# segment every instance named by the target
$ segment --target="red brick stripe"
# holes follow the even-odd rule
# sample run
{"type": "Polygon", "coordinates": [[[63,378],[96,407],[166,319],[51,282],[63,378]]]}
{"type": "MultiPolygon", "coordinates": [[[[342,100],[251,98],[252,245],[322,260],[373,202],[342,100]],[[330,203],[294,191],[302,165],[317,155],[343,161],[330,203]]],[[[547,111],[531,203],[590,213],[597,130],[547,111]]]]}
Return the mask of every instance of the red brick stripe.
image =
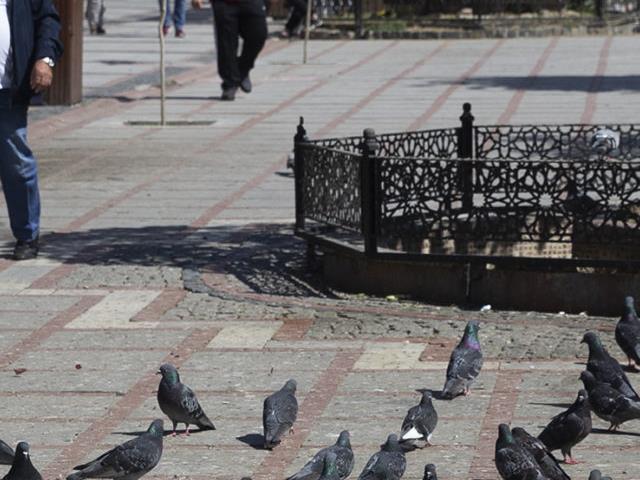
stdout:
{"type": "Polygon", "coordinates": [[[603,81],[603,78],[607,68],[610,49],[613,39],[610,35],[604,42],[600,52],[598,64],[590,85],[589,88],[585,106],[581,119],[581,123],[592,123],[597,106],[597,97],[603,81]]]}

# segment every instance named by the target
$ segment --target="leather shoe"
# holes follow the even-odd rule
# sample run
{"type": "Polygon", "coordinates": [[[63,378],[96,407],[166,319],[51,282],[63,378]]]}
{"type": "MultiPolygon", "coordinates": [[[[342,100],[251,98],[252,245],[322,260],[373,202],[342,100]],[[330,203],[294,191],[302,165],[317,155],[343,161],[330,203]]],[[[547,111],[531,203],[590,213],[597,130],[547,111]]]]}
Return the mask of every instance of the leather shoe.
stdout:
{"type": "Polygon", "coordinates": [[[221,100],[227,101],[231,101],[235,100],[235,96],[237,91],[237,87],[231,87],[223,89],[221,97],[221,100]]]}
{"type": "Polygon", "coordinates": [[[241,90],[246,93],[250,93],[252,90],[252,83],[248,74],[241,82],[240,85],[241,90]]]}
{"type": "Polygon", "coordinates": [[[15,245],[13,253],[13,260],[19,261],[22,260],[26,260],[35,258],[38,256],[39,248],[39,239],[37,236],[35,239],[30,241],[18,240],[15,245]]]}

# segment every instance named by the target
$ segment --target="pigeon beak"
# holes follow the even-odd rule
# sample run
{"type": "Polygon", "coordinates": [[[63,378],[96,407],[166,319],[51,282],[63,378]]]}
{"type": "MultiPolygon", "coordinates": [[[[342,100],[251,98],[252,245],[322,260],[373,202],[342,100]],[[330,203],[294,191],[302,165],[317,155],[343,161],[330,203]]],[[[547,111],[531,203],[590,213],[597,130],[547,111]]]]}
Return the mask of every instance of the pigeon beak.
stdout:
{"type": "Polygon", "coordinates": [[[156,370],[156,375],[161,375],[162,372],[159,370],[157,372],[156,370]]]}
{"type": "Polygon", "coordinates": [[[25,457],[28,458],[29,456],[29,452],[25,452],[27,451],[23,452],[22,452],[25,457]]]}

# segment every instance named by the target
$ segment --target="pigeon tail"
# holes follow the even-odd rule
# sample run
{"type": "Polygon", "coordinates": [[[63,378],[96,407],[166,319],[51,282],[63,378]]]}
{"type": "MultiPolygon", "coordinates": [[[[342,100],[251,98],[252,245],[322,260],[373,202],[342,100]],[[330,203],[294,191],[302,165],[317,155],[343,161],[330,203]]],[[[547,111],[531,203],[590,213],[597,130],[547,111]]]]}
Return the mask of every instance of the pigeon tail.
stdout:
{"type": "Polygon", "coordinates": [[[83,472],[76,472],[71,474],[66,477],[66,480],[82,480],[85,478],[82,473],[83,472]]]}
{"type": "Polygon", "coordinates": [[[465,380],[458,378],[452,378],[447,380],[443,389],[441,396],[444,399],[450,400],[457,396],[462,395],[465,391],[465,380]]]}
{"type": "Polygon", "coordinates": [[[205,415],[203,415],[198,421],[197,425],[200,429],[201,430],[216,430],[216,428],[210,419],[205,415]]]}

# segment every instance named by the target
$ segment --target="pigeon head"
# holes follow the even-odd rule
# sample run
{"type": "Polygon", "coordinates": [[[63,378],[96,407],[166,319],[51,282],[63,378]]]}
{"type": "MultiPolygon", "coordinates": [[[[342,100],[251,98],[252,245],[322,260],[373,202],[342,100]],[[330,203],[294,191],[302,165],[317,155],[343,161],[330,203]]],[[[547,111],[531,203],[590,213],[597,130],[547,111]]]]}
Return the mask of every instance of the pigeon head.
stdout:
{"type": "Polygon", "coordinates": [[[421,402],[421,405],[428,405],[432,403],[431,398],[432,400],[432,395],[431,391],[427,390],[426,390],[422,392],[421,402]]]}
{"type": "Polygon", "coordinates": [[[633,320],[638,318],[636,313],[635,306],[634,298],[631,296],[626,296],[624,303],[624,313],[621,319],[622,321],[629,320],[633,320]]]}
{"type": "Polygon", "coordinates": [[[424,469],[424,471],[423,480],[437,480],[436,467],[434,464],[427,464],[424,469]]]}
{"type": "Polygon", "coordinates": [[[15,457],[17,459],[25,458],[29,459],[30,457],[30,447],[28,443],[24,441],[22,441],[17,444],[16,448],[15,457]]]}
{"type": "Polygon", "coordinates": [[[589,391],[597,385],[597,381],[594,375],[590,372],[586,370],[580,373],[580,379],[583,383],[586,390],[589,391]]]}
{"type": "Polygon", "coordinates": [[[149,433],[154,436],[158,436],[162,437],[164,433],[164,423],[162,419],[155,419],[150,425],[148,428],[147,433],[149,433]]]}
{"type": "Polygon", "coordinates": [[[589,355],[599,353],[603,350],[603,347],[599,337],[595,332],[586,332],[583,337],[581,343],[586,343],[589,348],[589,355]]]}
{"type": "Polygon", "coordinates": [[[394,434],[390,434],[387,438],[386,442],[381,446],[382,450],[390,452],[404,452],[400,444],[399,444],[397,436],[394,434]]]}
{"type": "Polygon", "coordinates": [[[322,477],[328,477],[337,476],[337,467],[336,463],[337,459],[336,453],[330,450],[325,457],[324,461],[324,465],[322,475],[322,477]]]}
{"type": "Polygon", "coordinates": [[[590,480],[601,480],[602,476],[601,472],[598,470],[593,470],[590,472],[589,479],[590,480]]]}
{"type": "Polygon", "coordinates": [[[343,446],[341,447],[351,448],[350,439],[350,433],[346,430],[341,432],[336,443],[338,445],[343,446]]]}
{"type": "Polygon", "coordinates": [[[462,339],[462,343],[467,347],[476,349],[480,349],[480,345],[478,336],[479,328],[479,321],[473,320],[467,323],[464,334],[462,339]]]}
{"type": "Polygon", "coordinates": [[[180,380],[179,374],[175,366],[171,364],[167,363],[162,365],[157,373],[162,375],[162,379],[166,382],[171,385],[177,384],[180,380]]]}
{"type": "Polygon", "coordinates": [[[297,382],[293,379],[291,379],[287,381],[284,386],[283,389],[292,393],[295,393],[297,389],[297,382]]]}
{"type": "Polygon", "coordinates": [[[508,425],[503,423],[499,425],[498,429],[499,433],[498,442],[503,443],[509,444],[514,443],[514,441],[512,433],[508,425]]]}
{"type": "Polygon", "coordinates": [[[580,410],[585,408],[589,409],[589,399],[587,391],[583,389],[581,389],[578,393],[576,400],[571,408],[575,411],[580,410]]]}

